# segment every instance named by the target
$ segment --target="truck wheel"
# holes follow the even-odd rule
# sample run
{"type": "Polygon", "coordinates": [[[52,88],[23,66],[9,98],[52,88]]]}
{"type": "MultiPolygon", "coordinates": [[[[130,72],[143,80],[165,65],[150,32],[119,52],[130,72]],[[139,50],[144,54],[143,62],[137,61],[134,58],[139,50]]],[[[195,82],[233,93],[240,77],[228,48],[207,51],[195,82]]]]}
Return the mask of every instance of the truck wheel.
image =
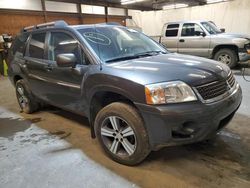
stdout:
{"type": "Polygon", "coordinates": [[[99,142],[107,155],[115,161],[122,164],[129,165],[135,165],[139,163],[144,159],[145,159],[150,152],[150,148],[149,144],[148,135],[144,125],[143,121],[138,112],[135,108],[125,103],[115,102],[105,107],[98,113],[94,123],[95,131],[97,137],[99,142]]]}
{"type": "Polygon", "coordinates": [[[222,63],[226,64],[231,68],[235,67],[237,63],[237,59],[238,59],[235,51],[230,49],[222,49],[220,50],[215,54],[214,59],[222,63]]]}
{"type": "Polygon", "coordinates": [[[27,85],[23,79],[16,81],[16,94],[19,105],[23,112],[24,112],[28,114],[32,113],[38,110],[39,104],[35,99],[35,98],[29,90],[27,85]]]}

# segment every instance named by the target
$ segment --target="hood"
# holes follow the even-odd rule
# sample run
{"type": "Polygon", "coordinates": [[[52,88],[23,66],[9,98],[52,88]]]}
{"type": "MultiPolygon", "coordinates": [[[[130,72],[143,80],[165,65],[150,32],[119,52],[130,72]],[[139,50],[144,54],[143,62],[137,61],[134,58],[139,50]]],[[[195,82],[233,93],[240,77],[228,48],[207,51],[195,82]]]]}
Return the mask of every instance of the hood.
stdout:
{"type": "Polygon", "coordinates": [[[231,38],[242,38],[250,40],[250,35],[242,34],[227,33],[222,33],[217,35],[220,36],[231,38]]]}
{"type": "Polygon", "coordinates": [[[107,69],[109,69],[109,73],[119,77],[122,77],[144,85],[147,84],[163,82],[170,81],[180,80],[185,82],[192,86],[196,86],[211,82],[217,80],[226,79],[230,71],[227,65],[211,60],[203,58],[193,56],[172,53],[168,54],[153,56],[131,60],[114,63],[106,64],[107,69]]]}

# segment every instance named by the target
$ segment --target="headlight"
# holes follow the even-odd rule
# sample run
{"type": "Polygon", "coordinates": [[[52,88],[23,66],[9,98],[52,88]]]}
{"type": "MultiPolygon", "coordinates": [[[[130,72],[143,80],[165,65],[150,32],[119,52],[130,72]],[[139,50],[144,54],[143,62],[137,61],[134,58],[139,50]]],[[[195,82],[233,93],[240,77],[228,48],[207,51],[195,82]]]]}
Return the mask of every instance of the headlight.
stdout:
{"type": "Polygon", "coordinates": [[[192,89],[185,83],[181,81],[173,81],[171,82],[160,83],[147,85],[145,86],[145,90],[146,100],[147,104],[157,104],[174,103],[178,103],[192,101],[198,100],[192,89]]]}

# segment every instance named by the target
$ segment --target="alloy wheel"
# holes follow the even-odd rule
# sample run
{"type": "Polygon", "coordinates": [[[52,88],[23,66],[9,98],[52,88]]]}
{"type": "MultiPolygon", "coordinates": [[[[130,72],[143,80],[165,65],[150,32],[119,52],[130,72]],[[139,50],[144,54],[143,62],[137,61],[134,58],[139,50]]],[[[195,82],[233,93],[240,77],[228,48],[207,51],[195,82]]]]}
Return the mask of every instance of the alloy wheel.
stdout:
{"type": "Polygon", "coordinates": [[[136,141],[136,137],[133,129],[132,128],[126,121],[119,117],[115,116],[108,116],[103,122],[101,128],[101,137],[104,144],[113,154],[120,156],[130,156],[135,152],[137,143],[136,141]]]}
{"type": "Polygon", "coordinates": [[[21,107],[24,108],[28,106],[28,99],[25,95],[23,87],[19,86],[18,85],[17,90],[18,100],[21,107]]]}

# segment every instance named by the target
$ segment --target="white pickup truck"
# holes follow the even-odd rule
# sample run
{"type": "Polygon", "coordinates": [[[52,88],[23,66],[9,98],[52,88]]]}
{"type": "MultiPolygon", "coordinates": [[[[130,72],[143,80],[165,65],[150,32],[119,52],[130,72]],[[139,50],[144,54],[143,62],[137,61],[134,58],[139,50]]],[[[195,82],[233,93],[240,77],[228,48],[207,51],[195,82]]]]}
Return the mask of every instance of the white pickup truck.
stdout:
{"type": "Polygon", "coordinates": [[[245,35],[224,33],[219,29],[216,26],[213,22],[207,21],[181,21],[179,22],[173,22],[164,24],[159,42],[166,46],[169,51],[174,52],[204,57],[214,59],[221,62],[227,64],[231,68],[235,66],[239,62],[245,62],[250,60],[250,36],[245,35]]]}

